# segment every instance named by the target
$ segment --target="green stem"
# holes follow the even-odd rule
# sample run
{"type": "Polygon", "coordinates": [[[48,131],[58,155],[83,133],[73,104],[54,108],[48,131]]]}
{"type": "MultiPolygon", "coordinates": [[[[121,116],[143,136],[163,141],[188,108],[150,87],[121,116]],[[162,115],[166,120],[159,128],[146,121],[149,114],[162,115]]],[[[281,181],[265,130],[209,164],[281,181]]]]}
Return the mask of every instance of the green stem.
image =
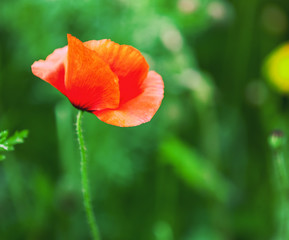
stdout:
{"type": "Polygon", "coordinates": [[[85,151],[86,150],[82,133],[81,124],[82,117],[83,113],[81,110],[78,112],[76,126],[77,124],[77,134],[80,147],[81,157],[81,168],[82,188],[84,205],[88,221],[93,239],[96,240],[100,240],[99,232],[98,227],[96,223],[94,214],[92,209],[90,192],[89,189],[88,177],[87,170],[87,161],[85,151]]]}
{"type": "Polygon", "coordinates": [[[288,190],[288,183],[289,185],[288,178],[287,169],[285,161],[284,154],[282,150],[278,149],[279,150],[276,150],[274,154],[275,154],[275,159],[276,169],[279,174],[279,177],[282,185],[281,186],[285,191],[288,190]]]}
{"type": "Polygon", "coordinates": [[[277,219],[278,223],[277,224],[278,228],[277,239],[289,239],[289,227],[288,223],[289,217],[289,200],[288,198],[289,188],[287,164],[286,160],[284,156],[285,137],[282,131],[276,129],[271,135],[269,139],[269,143],[271,148],[273,152],[273,158],[275,177],[276,190],[278,190],[279,195],[277,199],[277,219]]]}

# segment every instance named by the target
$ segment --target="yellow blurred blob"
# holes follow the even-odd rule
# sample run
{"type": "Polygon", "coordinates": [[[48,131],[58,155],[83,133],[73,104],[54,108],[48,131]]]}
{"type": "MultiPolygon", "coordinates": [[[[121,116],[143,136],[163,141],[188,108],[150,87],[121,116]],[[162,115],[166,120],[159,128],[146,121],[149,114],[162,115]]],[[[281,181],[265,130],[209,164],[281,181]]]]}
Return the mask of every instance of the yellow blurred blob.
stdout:
{"type": "Polygon", "coordinates": [[[268,79],[273,85],[278,90],[283,93],[289,93],[289,43],[286,43],[273,52],[269,57],[265,65],[265,72],[268,78],[268,79]]]}

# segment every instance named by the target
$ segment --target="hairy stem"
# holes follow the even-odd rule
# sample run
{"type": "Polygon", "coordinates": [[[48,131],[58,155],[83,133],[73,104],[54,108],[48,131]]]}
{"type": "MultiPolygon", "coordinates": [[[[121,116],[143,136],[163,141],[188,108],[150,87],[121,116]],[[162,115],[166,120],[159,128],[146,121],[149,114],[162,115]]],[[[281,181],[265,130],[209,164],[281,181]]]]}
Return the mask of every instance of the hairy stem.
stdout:
{"type": "Polygon", "coordinates": [[[78,141],[80,146],[81,160],[81,168],[82,188],[84,205],[86,213],[92,236],[94,240],[100,240],[99,232],[98,227],[96,223],[95,218],[93,211],[91,202],[91,198],[89,188],[88,178],[87,167],[87,161],[85,151],[86,150],[82,133],[81,124],[82,117],[83,113],[81,110],[78,112],[76,125],[77,127],[77,131],[78,141]]]}

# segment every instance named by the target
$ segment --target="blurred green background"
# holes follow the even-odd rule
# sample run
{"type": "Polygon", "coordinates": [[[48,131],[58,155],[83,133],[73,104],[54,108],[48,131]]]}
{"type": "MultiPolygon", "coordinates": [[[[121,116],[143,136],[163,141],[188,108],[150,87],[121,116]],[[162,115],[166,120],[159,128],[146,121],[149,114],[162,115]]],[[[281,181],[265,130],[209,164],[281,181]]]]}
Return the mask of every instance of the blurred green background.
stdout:
{"type": "Polygon", "coordinates": [[[267,137],[274,128],[281,128],[287,135],[289,128],[289,101],[286,95],[278,93],[266,82],[262,73],[263,63],[272,51],[289,39],[289,5],[287,0],[107,0],[0,0],[0,130],[8,129],[12,133],[17,130],[28,129],[29,135],[24,144],[18,145],[15,151],[6,154],[6,160],[0,163],[0,240],[90,239],[90,234],[83,207],[80,182],[80,158],[75,132],[76,110],[60,92],[31,73],[31,65],[35,60],[43,59],[55,49],[67,45],[66,34],[70,33],[83,41],[107,38],[119,43],[133,45],[144,54],[152,69],[161,74],[165,83],[165,97],[159,110],[151,122],[134,128],[120,128],[108,125],[98,120],[93,114],[85,113],[83,125],[89,163],[89,175],[94,209],[103,240],[205,240],[240,239],[253,240],[277,239],[278,220],[278,193],[274,177],[270,150],[267,145],[267,137]]]}

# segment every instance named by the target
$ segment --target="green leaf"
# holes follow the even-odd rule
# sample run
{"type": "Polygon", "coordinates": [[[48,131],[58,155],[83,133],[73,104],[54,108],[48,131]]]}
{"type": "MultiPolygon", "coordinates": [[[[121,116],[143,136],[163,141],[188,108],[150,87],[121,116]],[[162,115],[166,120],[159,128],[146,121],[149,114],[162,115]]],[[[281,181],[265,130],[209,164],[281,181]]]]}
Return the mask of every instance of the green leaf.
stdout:
{"type": "Polygon", "coordinates": [[[161,146],[160,152],[163,163],[171,165],[173,167],[176,174],[191,187],[196,190],[200,191],[213,196],[222,201],[224,201],[227,199],[231,184],[217,171],[212,163],[198,154],[194,149],[186,145],[175,137],[163,142],[161,146]]]}
{"type": "MultiPolygon", "coordinates": [[[[0,152],[6,151],[10,151],[14,150],[14,145],[16,144],[23,143],[25,138],[28,136],[28,130],[23,130],[19,132],[17,130],[14,134],[14,135],[8,138],[8,132],[9,131],[5,130],[1,132],[0,133],[0,152]]],[[[4,155],[0,155],[0,161],[4,160],[5,158],[5,156],[4,155]]]]}
{"type": "Polygon", "coordinates": [[[15,134],[7,140],[7,143],[11,145],[22,143],[24,142],[24,137],[25,139],[28,135],[28,130],[23,130],[19,132],[15,132],[15,134]]]}

